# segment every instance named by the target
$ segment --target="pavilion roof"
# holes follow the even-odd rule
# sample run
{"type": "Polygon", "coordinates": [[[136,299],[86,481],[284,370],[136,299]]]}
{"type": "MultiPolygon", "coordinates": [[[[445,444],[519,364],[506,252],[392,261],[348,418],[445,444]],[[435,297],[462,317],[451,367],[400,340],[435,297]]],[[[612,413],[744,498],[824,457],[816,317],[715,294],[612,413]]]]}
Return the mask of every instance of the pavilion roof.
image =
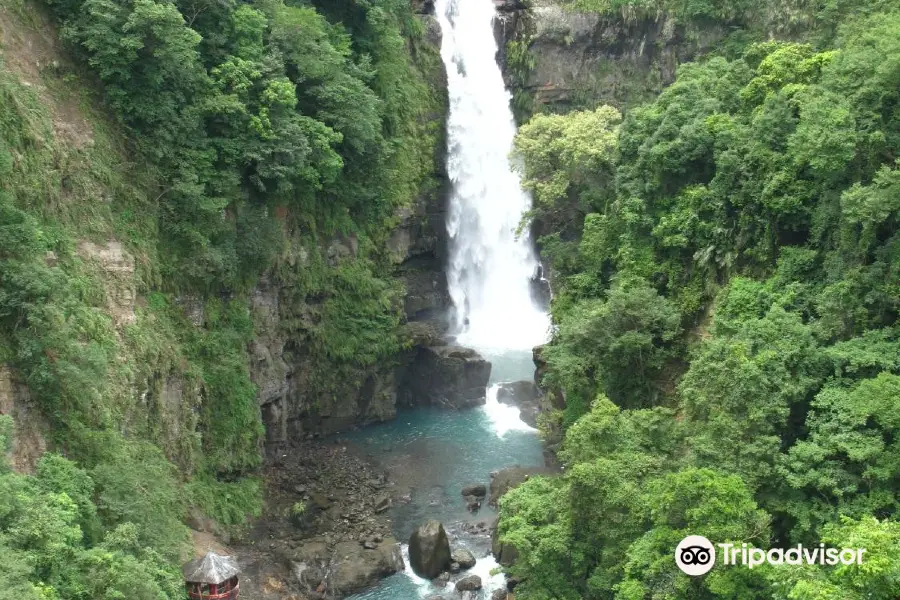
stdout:
{"type": "Polygon", "coordinates": [[[237,575],[240,571],[235,559],[230,556],[221,556],[210,550],[204,557],[193,560],[185,564],[182,569],[185,581],[192,583],[220,584],[237,575]]]}

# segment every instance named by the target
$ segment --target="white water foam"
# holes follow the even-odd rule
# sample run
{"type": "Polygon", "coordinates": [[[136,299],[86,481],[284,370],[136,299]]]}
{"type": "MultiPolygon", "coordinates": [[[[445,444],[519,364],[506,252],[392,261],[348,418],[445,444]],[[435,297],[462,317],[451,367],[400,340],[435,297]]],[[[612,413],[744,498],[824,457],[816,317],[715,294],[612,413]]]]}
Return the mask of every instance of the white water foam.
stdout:
{"type": "Polygon", "coordinates": [[[404,574],[411,579],[416,586],[419,597],[423,598],[433,594],[436,588],[431,584],[430,580],[418,576],[412,569],[409,556],[408,544],[401,544],[401,551],[404,563],[404,574]]]}
{"type": "MultiPolygon", "coordinates": [[[[473,567],[465,572],[465,575],[478,575],[481,579],[483,587],[481,591],[488,599],[492,591],[506,588],[506,579],[502,573],[499,564],[491,554],[484,557],[479,557],[473,567]]],[[[410,565],[408,549],[408,544],[401,544],[401,550],[405,566],[404,574],[414,582],[421,598],[431,597],[443,593],[455,592],[455,582],[448,582],[444,588],[438,588],[430,581],[415,574],[410,565]]]]}
{"type": "Polygon", "coordinates": [[[516,129],[501,71],[495,60],[497,49],[492,22],[496,15],[493,0],[437,0],[436,11],[443,35],[441,55],[447,71],[450,106],[448,121],[448,172],[453,184],[447,225],[451,243],[450,261],[448,267],[448,286],[456,311],[457,342],[481,350],[529,349],[548,340],[550,321],[548,314],[533,302],[530,280],[538,273],[539,262],[527,233],[516,234],[522,217],[531,207],[531,198],[521,187],[519,178],[509,164],[516,129]]]}
{"type": "Polygon", "coordinates": [[[508,431],[515,431],[536,432],[536,430],[522,421],[519,409],[514,406],[503,404],[498,401],[499,384],[494,384],[488,388],[486,395],[486,403],[482,408],[492,424],[494,431],[498,437],[503,437],[508,431]]]}

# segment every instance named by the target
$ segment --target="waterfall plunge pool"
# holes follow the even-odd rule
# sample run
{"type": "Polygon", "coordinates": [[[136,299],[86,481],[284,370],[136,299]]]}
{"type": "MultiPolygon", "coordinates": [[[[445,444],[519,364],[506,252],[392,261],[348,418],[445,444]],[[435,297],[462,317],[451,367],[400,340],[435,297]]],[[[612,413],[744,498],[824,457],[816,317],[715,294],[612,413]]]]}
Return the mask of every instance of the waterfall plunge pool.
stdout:
{"type": "Polygon", "coordinates": [[[389,473],[393,495],[409,494],[409,503],[392,506],[390,512],[394,533],[403,544],[406,571],[387,578],[366,592],[353,596],[351,600],[417,600],[434,596],[460,598],[451,585],[442,590],[412,573],[406,555],[406,543],[414,528],[427,519],[437,519],[444,523],[453,547],[465,547],[477,557],[476,566],[465,574],[474,573],[482,578],[484,589],[475,598],[489,600],[492,591],[506,585],[504,577],[494,571],[498,565],[490,554],[490,539],[487,533],[472,533],[467,524],[493,521],[497,513],[485,503],[477,514],[467,512],[460,488],[471,483],[490,483],[490,472],[511,466],[543,466],[544,458],[537,432],[523,423],[518,416],[518,409],[497,403],[493,383],[533,378],[533,367],[530,351],[510,351],[495,353],[484,351],[485,358],[492,362],[492,374],[487,403],[482,406],[458,411],[424,408],[403,411],[392,421],[376,425],[342,436],[355,450],[366,454],[389,473]]]}

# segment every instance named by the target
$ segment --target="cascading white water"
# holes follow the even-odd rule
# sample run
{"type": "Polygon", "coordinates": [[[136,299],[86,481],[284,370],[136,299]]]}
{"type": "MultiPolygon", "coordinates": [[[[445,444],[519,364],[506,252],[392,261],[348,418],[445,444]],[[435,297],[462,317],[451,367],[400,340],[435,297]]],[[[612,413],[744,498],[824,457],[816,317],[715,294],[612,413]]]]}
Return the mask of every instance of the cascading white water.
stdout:
{"type": "Polygon", "coordinates": [[[516,235],[521,218],[531,207],[531,198],[521,187],[519,177],[511,168],[509,158],[516,129],[509,103],[510,97],[495,59],[497,49],[492,22],[496,14],[492,0],[438,0],[435,6],[443,37],[441,55],[447,71],[450,108],[448,123],[448,170],[453,186],[447,225],[451,241],[448,286],[456,311],[457,340],[462,344],[484,350],[527,349],[547,341],[550,317],[532,301],[530,280],[536,274],[539,264],[528,234],[516,235]]]}
{"type": "MultiPolygon", "coordinates": [[[[509,161],[516,129],[500,70],[495,61],[497,47],[493,33],[494,5],[492,0],[435,0],[435,10],[443,35],[441,54],[447,71],[450,106],[448,121],[448,170],[453,186],[447,225],[451,243],[448,284],[456,312],[457,343],[475,348],[492,362],[492,385],[487,389],[482,421],[469,421],[464,430],[469,435],[492,428],[497,437],[483,442],[483,455],[499,450],[506,443],[521,448],[540,447],[533,429],[520,420],[518,408],[499,402],[500,383],[528,379],[533,377],[532,347],[544,343],[549,336],[550,315],[533,301],[531,281],[540,266],[529,236],[516,234],[520,221],[532,205],[509,161]],[[523,436],[532,439],[528,445],[523,444],[523,436]]],[[[412,568],[404,545],[405,576],[355,600],[418,600],[438,593],[459,595],[454,589],[456,577],[442,587],[417,576],[412,568]]],[[[495,590],[506,589],[505,577],[481,541],[461,530],[452,542],[478,552],[476,565],[465,573],[479,575],[484,587],[478,592],[464,592],[463,598],[487,600],[495,590]]],[[[429,519],[435,513],[453,514],[454,506],[460,508],[459,481],[455,481],[447,503],[428,504],[429,519]]],[[[524,454],[509,459],[532,465],[537,457],[524,454]]],[[[434,469],[447,469],[438,462],[434,469]]],[[[444,443],[435,438],[429,444],[444,443]]]]}

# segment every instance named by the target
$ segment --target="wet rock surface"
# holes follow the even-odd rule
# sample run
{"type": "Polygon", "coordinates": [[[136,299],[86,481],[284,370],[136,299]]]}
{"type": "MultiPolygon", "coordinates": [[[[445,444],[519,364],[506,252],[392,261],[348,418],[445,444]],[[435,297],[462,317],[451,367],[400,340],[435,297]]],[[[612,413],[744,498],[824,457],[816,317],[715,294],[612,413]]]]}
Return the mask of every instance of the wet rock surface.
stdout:
{"type": "Polygon", "coordinates": [[[485,389],[490,376],[491,364],[473,349],[457,346],[446,345],[420,348],[407,370],[407,375],[398,392],[398,401],[406,406],[431,405],[447,408],[456,409],[484,404],[485,400],[485,389]]]}
{"type": "Polygon", "coordinates": [[[460,567],[459,568],[464,570],[474,567],[476,563],[476,558],[471,551],[461,548],[456,548],[451,553],[451,560],[460,567]]]}
{"type": "Polygon", "coordinates": [[[466,591],[475,591],[480,590],[483,586],[481,578],[476,575],[469,575],[456,582],[455,587],[457,591],[465,592],[466,591]]]}
{"type": "Polygon", "coordinates": [[[466,503],[467,508],[470,512],[475,513],[480,509],[487,494],[487,487],[483,484],[473,484],[464,487],[461,492],[466,503]]]}
{"type": "Polygon", "coordinates": [[[410,537],[409,548],[410,565],[415,573],[422,577],[430,579],[438,577],[450,567],[451,557],[449,542],[444,526],[439,521],[429,520],[417,528],[410,537]]]}
{"type": "Polygon", "coordinates": [[[395,538],[387,537],[379,545],[372,541],[367,541],[362,546],[356,542],[350,541],[338,543],[333,550],[331,563],[332,573],[325,580],[331,583],[329,587],[336,595],[347,595],[375,584],[379,579],[402,570],[404,567],[399,544],[395,538]]]}
{"type": "Polygon", "coordinates": [[[461,492],[463,496],[467,496],[484,497],[487,495],[487,486],[484,484],[471,484],[462,488],[461,492]]]}

